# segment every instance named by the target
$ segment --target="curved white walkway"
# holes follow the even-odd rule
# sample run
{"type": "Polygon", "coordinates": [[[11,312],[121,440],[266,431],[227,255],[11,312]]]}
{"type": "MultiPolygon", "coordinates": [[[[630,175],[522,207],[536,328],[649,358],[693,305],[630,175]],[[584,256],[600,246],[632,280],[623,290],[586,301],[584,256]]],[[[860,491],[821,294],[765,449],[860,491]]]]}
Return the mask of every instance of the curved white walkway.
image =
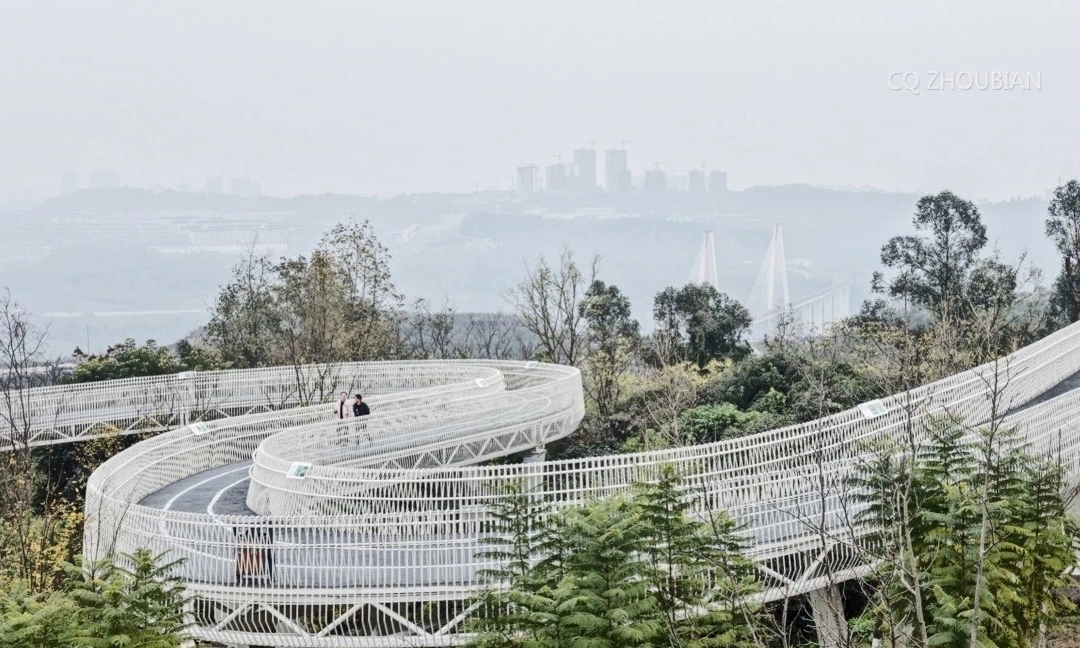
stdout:
{"type": "Polygon", "coordinates": [[[580,377],[575,369],[544,364],[482,361],[383,363],[225,372],[91,384],[65,403],[84,402],[87,409],[47,417],[52,390],[34,390],[39,415],[21,432],[38,445],[92,437],[110,429],[156,429],[203,418],[220,417],[162,433],[111,458],[94,473],[88,486],[85,552],[90,557],[148,547],[185,560],[181,569],[195,598],[192,609],[197,637],[224,643],[293,646],[434,646],[461,643],[463,623],[474,611],[469,598],[477,591],[477,570],[488,566],[476,556],[487,525],[486,503],[509,484],[524,483],[561,506],[620,491],[669,464],[685,474],[698,511],[725,510],[744,522],[772,598],[820,588],[823,565],[848,576],[865,568],[845,546],[855,531],[848,522],[853,511],[841,487],[866,439],[895,437],[923,417],[949,412],[977,422],[1004,415],[1022,430],[1034,450],[1061,452],[1072,484],[1080,477],[1080,393],[1068,379],[1080,370],[1080,327],[1074,325],[999,361],[899,396],[809,423],[719,443],[647,453],[541,463],[490,465],[488,460],[527,450],[573,432],[583,414],[580,377]],[[374,414],[342,422],[331,417],[332,404],[304,405],[359,386],[374,414]],[[988,395],[996,382],[1001,395],[995,412],[988,395]]]}

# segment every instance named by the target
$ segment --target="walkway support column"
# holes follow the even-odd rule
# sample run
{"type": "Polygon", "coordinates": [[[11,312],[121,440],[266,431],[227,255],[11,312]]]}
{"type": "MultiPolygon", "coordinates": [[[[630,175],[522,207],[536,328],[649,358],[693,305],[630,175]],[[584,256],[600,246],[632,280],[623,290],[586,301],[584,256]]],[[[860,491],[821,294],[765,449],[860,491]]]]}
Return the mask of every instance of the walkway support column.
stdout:
{"type": "Polygon", "coordinates": [[[822,648],[846,648],[849,643],[847,623],[844,613],[843,601],[838,586],[834,585],[809,592],[808,596],[812,611],[812,615],[818,638],[818,645],[822,648]]]}
{"type": "Polygon", "coordinates": [[[536,447],[522,459],[524,464],[533,464],[529,471],[528,486],[529,490],[535,492],[541,489],[543,484],[543,463],[546,458],[546,447],[542,445],[536,447]]]}
{"type": "Polygon", "coordinates": [[[537,447],[536,447],[527,455],[523,458],[523,463],[534,463],[543,462],[546,458],[546,447],[542,445],[537,447]]]}

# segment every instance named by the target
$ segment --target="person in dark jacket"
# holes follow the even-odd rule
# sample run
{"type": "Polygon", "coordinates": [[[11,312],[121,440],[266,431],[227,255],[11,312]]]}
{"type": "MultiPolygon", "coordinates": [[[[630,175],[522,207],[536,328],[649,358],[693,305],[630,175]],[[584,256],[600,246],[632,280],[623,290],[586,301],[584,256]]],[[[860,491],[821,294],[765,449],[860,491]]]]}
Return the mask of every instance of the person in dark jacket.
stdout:
{"type": "Polygon", "coordinates": [[[370,409],[367,404],[363,402],[361,394],[355,393],[352,407],[353,411],[353,416],[357,417],[371,414],[370,413],[370,409]]]}

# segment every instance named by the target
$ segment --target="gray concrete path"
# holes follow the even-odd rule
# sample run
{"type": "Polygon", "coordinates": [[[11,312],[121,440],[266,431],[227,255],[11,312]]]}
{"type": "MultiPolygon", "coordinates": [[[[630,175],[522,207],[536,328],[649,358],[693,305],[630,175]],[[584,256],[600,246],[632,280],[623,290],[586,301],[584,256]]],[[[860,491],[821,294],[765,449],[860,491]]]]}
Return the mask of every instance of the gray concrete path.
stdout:
{"type": "Polygon", "coordinates": [[[246,506],[246,498],[249,480],[249,470],[252,460],[220,467],[205,471],[173,483],[143,499],[139,504],[160,509],[196,513],[207,513],[221,515],[256,515],[246,506]]]}

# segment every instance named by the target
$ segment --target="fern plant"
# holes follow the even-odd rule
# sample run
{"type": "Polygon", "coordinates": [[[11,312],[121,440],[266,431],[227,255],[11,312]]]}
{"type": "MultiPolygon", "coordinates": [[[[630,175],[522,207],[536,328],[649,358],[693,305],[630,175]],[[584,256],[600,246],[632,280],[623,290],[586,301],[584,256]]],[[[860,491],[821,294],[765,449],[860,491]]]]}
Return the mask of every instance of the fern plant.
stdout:
{"type": "Polygon", "coordinates": [[[675,471],[664,467],[652,482],[635,485],[631,493],[613,496],[557,512],[522,484],[514,485],[494,500],[489,511],[493,526],[482,556],[497,566],[484,571],[489,588],[482,598],[486,612],[471,625],[478,634],[474,644],[483,648],[593,646],[605,648],[677,647],[682,648],[740,648],[760,645],[762,621],[760,609],[745,602],[756,590],[753,565],[742,555],[743,543],[732,520],[721,512],[704,517],[692,512],[692,494],[675,471]]]}
{"type": "Polygon", "coordinates": [[[895,637],[901,628],[914,627],[914,639],[938,648],[1028,648],[1037,644],[1061,613],[1073,608],[1062,592],[1070,585],[1069,570],[1075,563],[1077,525],[1065,512],[1061,466],[1044,458],[1032,457],[1013,431],[996,425],[975,431],[953,417],[934,420],[925,431],[926,441],[909,453],[882,447],[851,485],[864,506],[858,521],[872,531],[865,539],[865,549],[879,561],[874,609],[885,615],[884,623],[895,637]]]}
{"type": "Polygon", "coordinates": [[[74,577],[69,595],[76,607],[75,617],[79,626],[76,644],[88,648],[106,648],[129,645],[145,648],[177,648],[183,644],[182,634],[187,625],[184,618],[185,596],[182,581],[175,573],[176,561],[164,562],[164,555],[153,556],[148,550],[142,549],[121,558],[130,568],[111,561],[93,564],[84,578],[74,577]]]}

